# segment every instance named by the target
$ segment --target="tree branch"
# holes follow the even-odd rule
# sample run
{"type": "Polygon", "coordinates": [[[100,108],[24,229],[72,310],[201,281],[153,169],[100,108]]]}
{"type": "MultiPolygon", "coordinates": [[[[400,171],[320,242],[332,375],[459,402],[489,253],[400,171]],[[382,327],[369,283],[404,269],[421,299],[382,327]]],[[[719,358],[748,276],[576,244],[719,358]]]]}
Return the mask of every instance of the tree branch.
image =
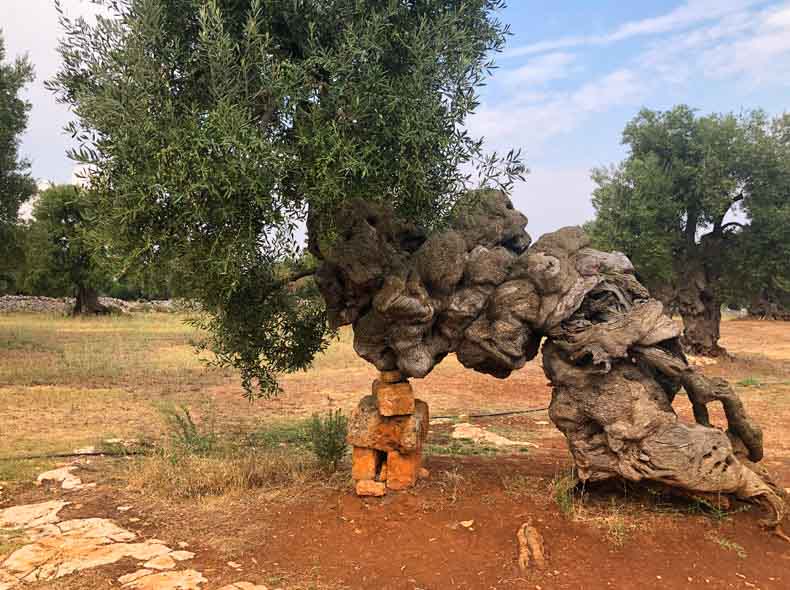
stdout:
{"type": "Polygon", "coordinates": [[[736,226],[742,229],[745,228],[745,225],[739,222],[733,221],[727,223],[722,225],[720,229],[722,232],[726,229],[731,226],[736,226]]]}
{"type": "Polygon", "coordinates": [[[271,288],[271,292],[276,291],[303,278],[314,275],[316,273],[316,269],[305,269],[298,271],[288,277],[276,282],[272,284],[271,288]]]}

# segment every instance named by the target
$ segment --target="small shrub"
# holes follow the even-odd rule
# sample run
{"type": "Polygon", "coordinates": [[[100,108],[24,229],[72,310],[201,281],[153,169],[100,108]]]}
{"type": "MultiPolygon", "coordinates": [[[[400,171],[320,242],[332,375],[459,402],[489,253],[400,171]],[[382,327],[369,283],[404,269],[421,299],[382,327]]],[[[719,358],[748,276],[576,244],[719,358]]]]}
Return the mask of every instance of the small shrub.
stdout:
{"type": "Polygon", "coordinates": [[[339,409],[335,411],[329,411],[323,419],[315,413],[308,424],[308,432],[311,448],[321,465],[337,472],[338,465],[345,455],[347,450],[346,438],[348,429],[347,419],[339,409]]]}
{"type": "Polygon", "coordinates": [[[172,444],[175,450],[188,454],[205,455],[213,450],[217,441],[213,426],[213,420],[207,420],[205,433],[195,422],[188,407],[184,405],[178,406],[164,405],[158,408],[164,420],[172,444]]]}
{"type": "Polygon", "coordinates": [[[618,505],[613,497],[610,502],[610,508],[609,513],[604,519],[606,527],[606,537],[610,544],[618,548],[622,548],[625,544],[628,537],[629,531],[632,527],[627,524],[625,518],[622,513],[622,508],[618,505]]]}
{"type": "Polygon", "coordinates": [[[762,382],[758,378],[750,376],[740,381],[736,384],[743,387],[758,387],[758,388],[762,386],[762,382]]]}
{"type": "Polygon", "coordinates": [[[576,476],[573,473],[555,477],[552,483],[553,497],[563,515],[570,518],[575,512],[574,493],[577,483],[576,476]]]}

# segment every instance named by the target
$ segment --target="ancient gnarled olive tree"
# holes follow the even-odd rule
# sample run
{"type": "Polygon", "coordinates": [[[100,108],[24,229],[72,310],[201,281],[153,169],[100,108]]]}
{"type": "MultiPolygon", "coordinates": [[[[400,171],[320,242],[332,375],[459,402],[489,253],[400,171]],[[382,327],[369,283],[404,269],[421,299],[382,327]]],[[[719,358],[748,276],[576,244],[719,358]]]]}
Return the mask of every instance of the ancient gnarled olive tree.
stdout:
{"type": "Polygon", "coordinates": [[[749,417],[733,388],[723,380],[705,378],[688,364],[680,345],[681,329],[637,280],[631,262],[622,254],[596,251],[580,228],[570,227],[545,235],[533,244],[525,229],[527,221],[501,191],[478,192],[459,204],[447,228],[427,234],[408,222],[399,221],[389,207],[362,201],[349,203],[340,220],[340,238],[331,244],[311,244],[312,253],[321,261],[316,278],[327,305],[332,326],[353,325],[355,351],[382,371],[397,371],[408,377],[424,377],[452,351],[464,366],[503,379],[537,355],[542,346],[544,371],[554,387],[549,417],[565,435],[581,480],[597,481],[619,477],[632,481],[653,481],[692,492],[728,494],[762,503],[772,514],[770,524],[778,524],[785,515],[784,493],[758,463],[763,457],[762,431],[749,417]],[[680,421],[671,404],[682,387],[689,397],[695,420],[692,425],[680,421]],[[726,432],[712,425],[707,407],[712,401],[722,404],[727,421],[726,432]]]}
{"type": "Polygon", "coordinates": [[[503,379],[536,355],[543,343],[545,372],[555,387],[550,416],[566,436],[582,479],[653,480],[694,491],[728,493],[765,502],[777,523],[785,513],[780,493],[757,464],[762,455],[761,434],[728,384],[701,377],[689,367],[678,344],[679,330],[636,279],[626,256],[593,250],[580,228],[567,228],[531,243],[525,220],[501,190],[469,191],[464,165],[478,162],[483,184],[506,186],[524,171],[515,157],[487,158],[461,125],[476,104],[475,91],[489,65],[486,55],[500,48],[507,30],[494,18],[497,0],[424,0],[389,2],[366,0],[118,0],[112,16],[95,24],[65,22],[64,66],[52,85],[79,117],[72,130],[84,145],[73,155],[93,168],[92,185],[101,213],[98,221],[109,252],[128,265],[161,264],[179,274],[183,292],[201,303],[219,361],[239,367],[246,388],[276,389],[276,373],[305,368],[336,327],[351,324],[357,353],[380,369],[407,377],[424,377],[451,351],[465,366],[503,379]],[[694,406],[695,424],[680,423],[670,404],[682,386],[694,406]],[[707,403],[721,401],[729,421],[726,433],[709,425],[707,403]],[[302,255],[296,242],[297,225],[306,222],[309,252],[302,255]],[[295,279],[314,273],[307,285],[295,279]]]}

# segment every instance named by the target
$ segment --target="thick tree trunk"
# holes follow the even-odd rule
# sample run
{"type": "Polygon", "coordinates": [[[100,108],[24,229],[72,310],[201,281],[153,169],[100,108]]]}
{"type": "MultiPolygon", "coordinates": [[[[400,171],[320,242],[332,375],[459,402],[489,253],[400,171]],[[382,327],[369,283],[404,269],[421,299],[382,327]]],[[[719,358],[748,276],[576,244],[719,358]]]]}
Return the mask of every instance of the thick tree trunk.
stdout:
{"type": "Polygon", "coordinates": [[[705,356],[717,356],[727,353],[718,343],[720,335],[721,307],[721,302],[704,268],[697,266],[688,265],[686,270],[683,274],[677,294],[678,310],[684,322],[684,331],[682,341],[687,353],[705,356]]]}
{"type": "Polygon", "coordinates": [[[75,305],[71,315],[99,315],[108,314],[110,310],[99,302],[97,290],[80,284],[77,289],[75,305]]]}
{"type": "Polygon", "coordinates": [[[762,290],[759,294],[754,297],[750,303],[748,309],[749,316],[760,319],[771,320],[779,320],[790,321],[790,297],[777,296],[769,294],[766,290],[762,290]]]}

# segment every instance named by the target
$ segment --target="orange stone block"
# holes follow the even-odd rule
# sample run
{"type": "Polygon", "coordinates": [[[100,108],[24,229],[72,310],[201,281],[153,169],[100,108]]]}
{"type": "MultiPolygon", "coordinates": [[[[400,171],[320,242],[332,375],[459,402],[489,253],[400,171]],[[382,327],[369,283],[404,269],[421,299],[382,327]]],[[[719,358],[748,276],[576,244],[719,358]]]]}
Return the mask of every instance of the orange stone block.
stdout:
{"type": "Polygon", "coordinates": [[[400,382],[404,380],[403,375],[398,371],[392,370],[394,371],[380,371],[380,380],[385,383],[396,383],[400,382]]]}
{"type": "Polygon", "coordinates": [[[415,410],[415,399],[411,385],[407,382],[397,383],[385,383],[377,379],[373,384],[373,393],[377,398],[379,413],[383,416],[400,416],[413,414],[415,410]]]}
{"type": "Polygon", "coordinates": [[[421,466],[421,453],[417,452],[402,454],[396,451],[390,451],[387,455],[387,478],[386,483],[387,487],[393,490],[401,490],[413,487],[417,480],[418,473],[421,466]]]}
{"type": "Polygon", "coordinates": [[[380,497],[386,495],[386,485],[382,482],[364,480],[357,482],[355,489],[356,494],[359,496],[367,496],[380,497]]]}
{"type": "Polygon", "coordinates": [[[377,396],[369,395],[362,399],[349,418],[347,442],[352,446],[378,450],[386,452],[394,450],[405,452],[412,452],[420,449],[427,434],[429,423],[429,412],[427,404],[420,400],[415,400],[415,409],[413,415],[396,416],[382,416],[379,411],[377,396]]]}
{"type": "Polygon", "coordinates": [[[352,451],[352,477],[355,481],[366,480],[374,480],[376,476],[383,459],[383,454],[373,449],[358,447],[354,447],[352,451]]]}

